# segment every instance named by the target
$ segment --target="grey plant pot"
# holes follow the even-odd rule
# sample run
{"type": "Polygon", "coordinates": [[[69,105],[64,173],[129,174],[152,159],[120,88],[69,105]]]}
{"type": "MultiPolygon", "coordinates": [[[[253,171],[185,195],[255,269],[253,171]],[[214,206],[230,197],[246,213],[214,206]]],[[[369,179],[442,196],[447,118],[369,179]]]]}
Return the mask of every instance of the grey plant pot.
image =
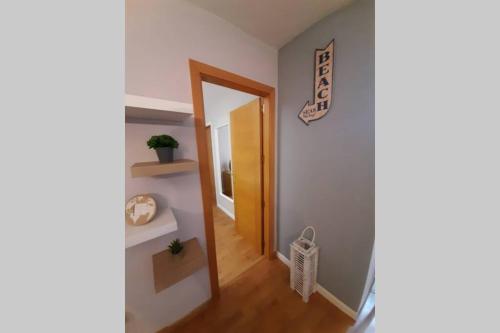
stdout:
{"type": "Polygon", "coordinates": [[[162,147],[160,148],[156,148],[155,150],[156,152],[160,163],[168,163],[173,162],[173,148],[169,147],[162,147]]]}

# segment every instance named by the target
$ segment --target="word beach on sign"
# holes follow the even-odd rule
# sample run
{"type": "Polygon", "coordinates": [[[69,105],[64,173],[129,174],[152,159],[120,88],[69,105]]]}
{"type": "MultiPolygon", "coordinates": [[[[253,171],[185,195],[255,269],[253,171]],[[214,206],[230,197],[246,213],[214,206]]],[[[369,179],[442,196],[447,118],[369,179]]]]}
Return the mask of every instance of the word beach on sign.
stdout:
{"type": "Polygon", "coordinates": [[[313,102],[307,101],[298,115],[301,120],[308,126],[310,121],[317,120],[323,117],[329,110],[332,103],[333,68],[334,58],[334,39],[323,49],[316,49],[315,52],[314,98],[313,102]]]}

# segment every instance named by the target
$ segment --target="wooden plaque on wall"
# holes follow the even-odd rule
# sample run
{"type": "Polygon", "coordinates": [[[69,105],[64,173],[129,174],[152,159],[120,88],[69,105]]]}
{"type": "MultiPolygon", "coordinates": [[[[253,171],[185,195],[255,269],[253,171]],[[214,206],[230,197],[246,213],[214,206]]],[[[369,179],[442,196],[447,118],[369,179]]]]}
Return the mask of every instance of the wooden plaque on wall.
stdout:
{"type": "Polygon", "coordinates": [[[333,40],[324,48],[315,50],[314,80],[313,101],[306,101],[298,116],[307,126],[310,121],[318,120],[327,114],[332,104],[333,98],[333,90],[334,40],[333,40]]]}

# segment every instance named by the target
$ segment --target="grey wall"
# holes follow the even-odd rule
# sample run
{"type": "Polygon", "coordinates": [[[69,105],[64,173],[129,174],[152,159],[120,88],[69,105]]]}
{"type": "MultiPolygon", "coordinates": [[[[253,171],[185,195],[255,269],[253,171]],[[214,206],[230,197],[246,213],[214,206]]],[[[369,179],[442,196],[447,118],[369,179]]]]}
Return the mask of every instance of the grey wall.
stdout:
{"type": "Polygon", "coordinates": [[[354,310],[358,308],[366,280],[374,237],[374,13],[374,2],[370,0],[358,0],[348,7],[323,19],[279,50],[278,71],[279,84],[278,115],[279,164],[278,171],[278,250],[289,258],[289,243],[295,239],[306,225],[313,225],[317,231],[317,242],[320,247],[318,282],[343,302],[354,310]],[[332,107],[327,115],[307,126],[298,118],[298,114],[305,102],[312,99],[313,85],[314,50],[324,46],[335,37],[334,91],[332,107]]]}

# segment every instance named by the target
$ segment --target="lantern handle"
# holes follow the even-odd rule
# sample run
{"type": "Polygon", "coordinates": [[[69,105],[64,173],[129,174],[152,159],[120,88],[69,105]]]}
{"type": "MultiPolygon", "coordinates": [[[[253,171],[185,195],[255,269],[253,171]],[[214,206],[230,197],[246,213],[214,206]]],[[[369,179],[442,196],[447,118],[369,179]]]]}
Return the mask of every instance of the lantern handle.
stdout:
{"type": "Polygon", "coordinates": [[[308,240],[312,243],[315,244],[315,229],[311,226],[307,226],[302,232],[300,238],[308,240]],[[311,230],[312,232],[312,239],[310,239],[310,240],[305,237],[305,234],[307,230],[311,230]]]}

